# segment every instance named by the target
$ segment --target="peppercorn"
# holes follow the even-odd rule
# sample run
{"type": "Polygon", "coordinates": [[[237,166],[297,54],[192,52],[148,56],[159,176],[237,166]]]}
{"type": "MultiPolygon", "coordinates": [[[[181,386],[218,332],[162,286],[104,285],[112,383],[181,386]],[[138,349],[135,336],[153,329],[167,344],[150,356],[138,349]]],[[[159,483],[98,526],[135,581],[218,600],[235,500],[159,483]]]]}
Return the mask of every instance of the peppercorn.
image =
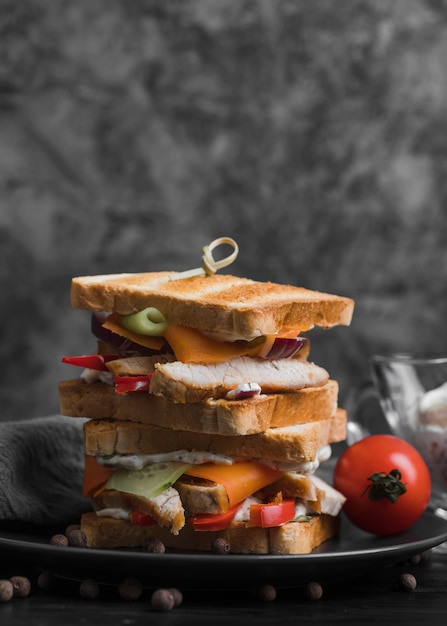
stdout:
{"type": "Polygon", "coordinates": [[[69,546],[76,547],[86,547],[86,538],[84,533],[79,529],[73,529],[67,534],[68,542],[69,546]]]}
{"type": "Polygon", "coordinates": [[[159,538],[155,537],[148,537],[143,540],[143,547],[150,553],[165,553],[165,546],[159,538]]]}
{"type": "Polygon", "coordinates": [[[141,583],[138,579],[132,578],[127,578],[120,582],[118,588],[118,592],[121,598],[125,600],[134,601],[139,599],[142,595],[143,587],[141,583]]]}
{"type": "Polygon", "coordinates": [[[165,589],[161,588],[156,590],[152,593],[151,600],[151,606],[153,610],[160,611],[170,611],[174,608],[175,604],[174,596],[170,589],[165,589]]]}
{"type": "Polygon", "coordinates": [[[257,587],[255,591],[255,595],[256,599],[262,602],[271,602],[275,600],[277,596],[277,592],[275,587],[270,584],[264,584],[258,587],[257,587]]]}
{"type": "Polygon", "coordinates": [[[80,525],[75,523],[68,525],[66,529],[65,530],[65,534],[67,537],[69,533],[74,530],[78,530],[80,529],[80,525]]]}
{"type": "Polygon", "coordinates": [[[44,590],[48,590],[52,588],[54,584],[54,577],[48,572],[41,572],[38,577],[37,580],[37,584],[40,589],[44,590]]]}
{"type": "Polygon", "coordinates": [[[433,554],[433,550],[431,549],[429,549],[421,553],[421,564],[428,563],[431,559],[433,554]]]}
{"type": "Polygon", "coordinates": [[[226,539],[222,537],[217,537],[219,538],[214,539],[212,543],[212,552],[216,553],[217,554],[225,554],[229,553],[231,549],[231,545],[229,541],[226,539]]]}
{"type": "Polygon", "coordinates": [[[415,590],[417,586],[417,582],[415,577],[409,573],[402,573],[399,578],[399,588],[403,591],[411,592],[415,590]]]}
{"type": "Polygon", "coordinates": [[[28,596],[30,592],[31,588],[31,584],[29,579],[23,576],[14,576],[9,579],[13,586],[13,596],[16,598],[24,598],[28,596]]]}
{"type": "Polygon", "coordinates": [[[0,581],[0,602],[7,602],[11,600],[13,596],[13,585],[9,580],[3,579],[1,580],[0,581]]]}
{"type": "Polygon", "coordinates": [[[59,533],[54,535],[53,535],[50,540],[50,544],[56,546],[60,546],[64,547],[68,546],[69,542],[69,541],[66,535],[59,533]]]}
{"type": "Polygon", "coordinates": [[[81,581],[79,588],[79,594],[81,598],[85,599],[92,600],[97,598],[100,592],[100,588],[98,584],[95,580],[91,579],[85,579],[81,581]]]}
{"type": "Polygon", "coordinates": [[[418,554],[411,556],[408,561],[409,564],[413,566],[415,566],[419,565],[422,561],[422,556],[421,554],[418,554]]]}
{"type": "Polygon", "coordinates": [[[318,582],[312,581],[306,585],[304,592],[306,598],[313,601],[320,600],[323,594],[323,590],[321,585],[318,582]]]}
{"type": "Polygon", "coordinates": [[[180,605],[183,601],[183,595],[181,591],[179,589],[175,588],[170,588],[167,590],[172,593],[174,600],[174,605],[175,607],[180,605]]]}

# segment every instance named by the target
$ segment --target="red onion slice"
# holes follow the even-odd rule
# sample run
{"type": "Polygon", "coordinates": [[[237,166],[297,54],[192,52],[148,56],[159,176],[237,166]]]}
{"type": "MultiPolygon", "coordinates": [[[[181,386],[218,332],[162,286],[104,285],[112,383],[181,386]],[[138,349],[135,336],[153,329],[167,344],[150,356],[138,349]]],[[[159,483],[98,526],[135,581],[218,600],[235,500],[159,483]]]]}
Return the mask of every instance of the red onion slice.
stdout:
{"type": "Polygon", "coordinates": [[[261,392],[261,388],[258,383],[241,383],[235,388],[230,391],[226,394],[226,398],[230,400],[239,400],[259,395],[261,392]]]}
{"type": "Polygon", "coordinates": [[[291,358],[308,343],[308,339],[303,337],[290,338],[282,337],[275,338],[272,346],[266,346],[265,353],[262,349],[258,355],[259,356],[271,360],[287,358],[291,358]]]}

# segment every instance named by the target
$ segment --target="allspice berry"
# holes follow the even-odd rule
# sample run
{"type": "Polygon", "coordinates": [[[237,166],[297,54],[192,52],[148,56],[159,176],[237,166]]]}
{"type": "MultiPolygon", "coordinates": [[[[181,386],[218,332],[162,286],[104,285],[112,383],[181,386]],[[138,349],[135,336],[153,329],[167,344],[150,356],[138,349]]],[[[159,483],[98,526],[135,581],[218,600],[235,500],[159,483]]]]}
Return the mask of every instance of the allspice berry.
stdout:
{"type": "Polygon", "coordinates": [[[120,582],[118,588],[118,592],[121,598],[125,600],[134,601],[138,600],[141,596],[143,591],[143,587],[141,583],[138,579],[134,578],[126,578],[120,582]]]}
{"type": "Polygon", "coordinates": [[[68,542],[69,546],[76,547],[86,547],[86,538],[84,533],[79,529],[73,529],[67,534],[68,542]]]}
{"type": "Polygon", "coordinates": [[[175,588],[170,588],[167,590],[172,593],[174,600],[174,606],[176,607],[180,605],[183,601],[183,595],[181,591],[179,589],[175,588]]]}
{"type": "Polygon", "coordinates": [[[156,553],[161,554],[165,553],[166,549],[164,544],[159,538],[155,537],[146,537],[143,542],[143,547],[150,553],[156,553]]]}
{"type": "Polygon", "coordinates": [[[6,602],[10,601],[13,597],[13,585],[10,581],[5,579],[1,579],[0,582],[0,602],[6,602]]]}
{"type": "Polygon", "coordinates": [[[219,537],[213,540],[211,548],[212,548],[212,552],[216,554],[227,554],[231,551],[231,546],[230,542],[226,539],[222,537],[219,537]]]}
{"type": "Polygon", "coordinates": [[[255,595],[256,599],[262,602],[271,602],[275,600],[277,596],[277,590],[273,585],[269,584],[263,584],[257,587],[255,591],[255,595]]]}
{"type": "Polygon", "coordinates": [[[55,580],[52,574],[48,572],[41,572],[38,577],[37,580],[37,586],[41,589],[43,590],[47,590],[51,589],[54,585],[55,580]]]}
{"type": "Polygon", "coordinates": [[[399,578],[399,588],[403,591],[411,592],[415,590],[417,586],[417,582],[415,577],[409,573],[402,573],[399,578]]]}
{"type": "Polygon", "coordinates": [[[419,566],[422,561],[422,556],[421,554],[417,554],[412,556],[411,556],[408,561],[408,563],[412,566],[419,566]]]}
{"type": "Polygon", "coordinates": [[[69,541],[66,535],[59,533],[57,533],[51,537],[50,542],[51,545],[65,547],[69,545],[69,541]]]}
{"type": "Polygon", "coordinates": [[[86,579],[81,582],[80,586],[79,591],[80,596],[85,599],[92,600],[97,598],[100,592],[100,588],[97,582],[91,579],[86,579]]]}
{"type": "Polygon", "coordinates": [[[151,600],[151,606],[153,610],[158,611],[164,611],[162,612],[170,611],[174,608],[175,604],[174,596],[170,589],[165,589],[161,588],[156,590],[152,593],[151,600]]]}
{"type": "Polygon", "coordinates": [[[313,601],[320,600],[323,595],[323,588],[318,582],[312,581],[306,585],[305,590],[305,597],[308,599],[313,601]]]}
{"type": "Polygon", "coordinates": [[[67,535],[74,530],[79,530],[80,528],[80,524],[74,523],[72,523],[67,526],[65,530],[65,535],[67,535]]]}
{"type": "Polygon", "coordinates": [[[31,584],[29,579],[23,576],[14,576],[9,579],[12,584],[13,588],[13,597],[18,598],[24,598],[28,596],[30,592],[31,588],[31,584]]]}

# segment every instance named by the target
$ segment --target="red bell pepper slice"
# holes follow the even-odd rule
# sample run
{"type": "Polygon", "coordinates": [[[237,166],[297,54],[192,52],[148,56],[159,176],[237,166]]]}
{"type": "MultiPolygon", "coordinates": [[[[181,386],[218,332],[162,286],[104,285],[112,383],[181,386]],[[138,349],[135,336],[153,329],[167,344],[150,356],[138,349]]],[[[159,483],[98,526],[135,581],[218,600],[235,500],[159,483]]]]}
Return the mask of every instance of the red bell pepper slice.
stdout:
{"type": "Polygon", "coordinates": [[[124,394],[132,392],[139,392],[144,391],[148,392],[151,375],[137,375],[133,376],[114,376],[115,388],[115,392],[118,394],[124,394]]]}
{"type": "Polygon", "coordinates": [[[242,503],[238,503],[225,512],[216,514],[201,514],[188,518],[188,523],[191,524],[196,531],[216,531],[223,530],[229,527],[242,503]]]}
{"type": "Polygon", "coordinates": [[[264,528],[278,526],[288,522],[295,517],[295,499],[291,498],[273,502],[266,504],[254,504],[250,506],[250,521],[251,525],[264,528]]]}
{"type": "Polygon", "coordinates": [[[140,510],[134,510],[129,515],[129,519],[132,524],[140,526],[152,526],[157,524],[156,520],[150,515],[145,513],[140,510]]]}
{"type": "Polygon", "coordinates": [[[102,371],[109,371],[106,365],[107,361],[115,360],[120,357],[117,355],[108,355],[92,354],[90,355],[86,355],[67,357],[63,357],[62,362],[70,365],[79,366],[84,368],[91,369],[102,371]]]}

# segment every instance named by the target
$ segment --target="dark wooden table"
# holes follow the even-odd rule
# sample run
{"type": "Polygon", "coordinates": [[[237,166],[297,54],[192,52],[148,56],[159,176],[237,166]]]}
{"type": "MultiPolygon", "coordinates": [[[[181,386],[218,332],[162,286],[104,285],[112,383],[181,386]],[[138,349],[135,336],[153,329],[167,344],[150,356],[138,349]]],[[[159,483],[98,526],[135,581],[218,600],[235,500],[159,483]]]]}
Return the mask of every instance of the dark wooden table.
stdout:
{"type": "Polygon", "coordinates": [[[79,592],[79,582],[52,578],[54,586],[42,590],[38,585],[40,571],[23,563],[18,564],[10,559],[0,562],[0,576],[5,577],[19,573],[28,575],[32,583],[31,594],[25,598],[16,598],[0,604],[0,623],[21,626],[43,625],[47,626],[74,625],[135,626],[152,623],[163,624],[201,625],[239,623],[284,625],[289,624],[392,624],[401,623],[407,626],[444,623],[447,616],[447,556],[432,551],[417,562],[418,558],[376,569],[354,580],[324,585],[322,598],[318,600],[307,599],[304,588],[277,590],[276,600],[268,602],[259,600],[253,592],[228,589],[183,591],[183,603],[169,612],[155,612],[151,606],[152,589],[144,589],[141,597],[135,601],[124,600],[119,596],[117,587],[113,585],[101,587],[99,596],[94,601],[81,598],[79,592]],[[412,573],[418,582],[414,591],[403,591],[400,587],[400,576],[404,573],[412,573]]]}

